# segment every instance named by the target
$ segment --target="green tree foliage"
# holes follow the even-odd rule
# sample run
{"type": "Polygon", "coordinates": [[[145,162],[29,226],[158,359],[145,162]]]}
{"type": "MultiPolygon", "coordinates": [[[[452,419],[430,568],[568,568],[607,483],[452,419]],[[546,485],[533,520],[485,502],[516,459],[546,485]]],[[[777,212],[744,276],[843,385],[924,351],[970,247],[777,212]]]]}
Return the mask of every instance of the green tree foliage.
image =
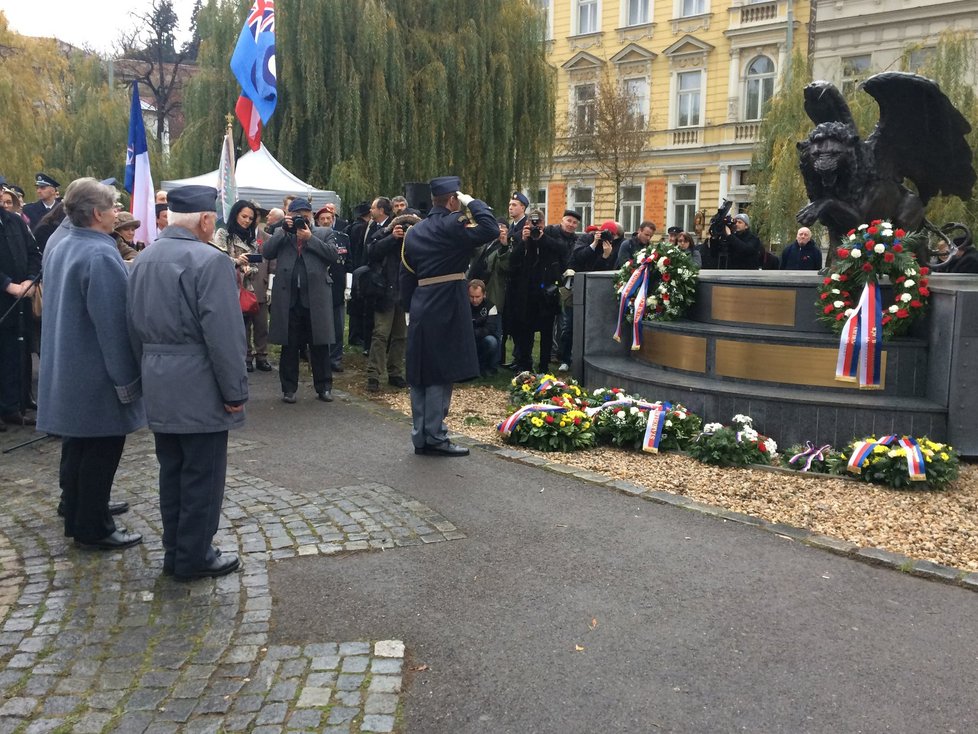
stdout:
{"type": "MultiPolygon", "coordinates": [[[[277,7],[276,26],[278,105],[263,138],[278,160],[314,185],[335,189],[349,204],[377,193],[398,194],[404,181],[423,181],[446,172],[461,174],[465,187],[499,205],[506,201],[513,185],[531,185],[551,151],[554,127],[554,70],[546,63],[540,19],[529,0],[360,0],[352,11],[350,0],[298,0],[277,7]]],[[[249,3],[212,0],[197,14],[201,37],[200,72],[184,100],[189,129],[180,142],[178,160],[184,174],[214,167],[225,114],[232,109],[239,90],[227,66],[249,3]],[[208,30],[219,16],[234,36],[213,46],[208,30]],[[235,20],[224,20],[236,5],[235,20]]]]}

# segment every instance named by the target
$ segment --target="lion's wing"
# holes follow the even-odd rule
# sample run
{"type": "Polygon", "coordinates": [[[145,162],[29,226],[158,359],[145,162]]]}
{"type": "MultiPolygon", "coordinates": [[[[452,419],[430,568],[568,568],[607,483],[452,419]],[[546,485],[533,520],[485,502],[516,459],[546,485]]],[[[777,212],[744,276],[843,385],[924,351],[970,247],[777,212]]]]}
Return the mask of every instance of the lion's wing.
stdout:
{"type": "Polygon", "coordinates": [[[805,86],[804,93],[804,108],[810,119],[817,125],[826,122],[838,122],[855,127],[849,106],[841,93],[830,81],[816,80],[805,86]]]}
{"type": "Polygon", "coordinates": [[[970,199],[976,176],[972,163],[972,152],[965,137],[972,127],[940,89],[938,84],[922,76],[901,72],[885,72],[870,77],[860,86],[878,102],[880,110],[879,122],[867,142],[873,152],[879,175],[897,181],[907,178],[913,181],[924,205],[936,194],[955,195],[965,200],[970,199]]]}

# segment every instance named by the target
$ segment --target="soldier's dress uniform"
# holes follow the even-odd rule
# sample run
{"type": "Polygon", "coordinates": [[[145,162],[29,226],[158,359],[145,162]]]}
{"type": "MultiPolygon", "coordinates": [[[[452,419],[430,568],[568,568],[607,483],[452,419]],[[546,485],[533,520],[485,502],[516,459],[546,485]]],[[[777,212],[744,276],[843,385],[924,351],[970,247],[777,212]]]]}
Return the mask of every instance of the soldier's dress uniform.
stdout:
{"type": "MultiPolygon", "coordinates": [[[[474,199],[468,206],[474,222],[460,211],[453,212],[443,207],[433,207],[426,218],[411,228],[405,236],[400,274],[400,297],[409,317],[406,363],[406,378],[410,388],[413,421],[412,438],[416,453],[463,455],[468,450],[460,450],[449,442],[445,419],[449,408],[453,383],[479,377],[479,365],[473,332],[470,306],[464,274],[475,248],[499,237],[499,231],[495,216],[488,204],[474,199]]],[[[457,191],[461,185],[457,176],[434,178],[430,183],[432,196],[437,196],[457,191]]]]}
{"type": "MultiPolygon", "coordinates": [[[[224,252],[198,240],[194,233],[182,227],[170,225],[135,261],[129,283],[130,330],[134,350],[140,360],[144,400],[150,429],[154,432],[160,469],[160,503],[163,526],[164,572],[187,578],[225,573],[238,565],[236,557],[220,556],[211,544],[218,527],[226,476],[228,430],[242,426],[245,412],[227,413],[225,405],[242,405],[248,398],[245,330],[240,308],[234,265],[224,252]]],[[[212,211],[216,191],[210,187],[190,186],[169,192],[168,205],[173,212],[212,211]],[[210,189],[206,195],[197,189],[210,189]]]]}
{"type": "MultiPolygon", "coordinates": [[[[57,196],[51,206],[46,206],[44,202],[40,200],[23,205],[23,214],[28,217],[30,223],[29,225],[32,232],[36,230],[42,218],[56,206],[63,199],[57,196]]],[[[49,176],[43,173],[37,173],[35,183],[37,187],[46,186],[50,186],[56,189],[61,185],[58,182],[49,176]]]]}

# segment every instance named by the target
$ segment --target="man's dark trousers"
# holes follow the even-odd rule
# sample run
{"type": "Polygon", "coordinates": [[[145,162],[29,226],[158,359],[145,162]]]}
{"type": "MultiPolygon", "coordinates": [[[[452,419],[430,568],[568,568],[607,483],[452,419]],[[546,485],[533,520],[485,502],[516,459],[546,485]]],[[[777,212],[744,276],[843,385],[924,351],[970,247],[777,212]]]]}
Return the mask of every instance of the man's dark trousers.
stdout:
{"type": "Polygon", "coordinates": [[[63,492],[65,535],[83,543],[94,543],[116,532],[116,525],[108,509],[112,484],[124,449],[125,436],[104,437],[63,437],[62,442],[62,451],[59,482],[63,492]]]}
{"type": "Polygon", "coordinates": [[[287,340],[287,344],[282,344],[279,367],[281,385],[283,393],[295,393],[298,387],[299,371],[299,347],[303,344],[309,344],[309,361],[313,376],[314,386],[317,393],[332,389],[332,371],[330,361],[330,345],[312,345],[312,331],[310,311],[298,302],[290,308],[287,340]]]}
{"type": "Polygon", "coordinates": [[[228,431],[210,433],[180,434],[155,433],[156,454],[160,465],[160,506],[163,525],[162,543],[165,551],[164,565],[168,567],[171,558],[174,573],[180,576],[189,576],[212,562],[216,555],[211,543],[218,528],[226,478],[228,431]]]}

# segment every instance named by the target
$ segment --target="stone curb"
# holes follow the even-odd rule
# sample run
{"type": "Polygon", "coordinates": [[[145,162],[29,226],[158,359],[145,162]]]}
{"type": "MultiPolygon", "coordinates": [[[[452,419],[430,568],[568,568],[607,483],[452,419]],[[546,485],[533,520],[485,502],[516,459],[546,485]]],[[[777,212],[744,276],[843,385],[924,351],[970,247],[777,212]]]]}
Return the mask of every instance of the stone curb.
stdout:
{"type": "MultiPolygon", "coordinates": [[[[573,476],[580,480],[648,501],[695,511],[724,520],[752,526],[811,547],[865,563],[884,567],[933,581],[957,586],[978,593],[978,573],[914,558],[873,547],[864,548],[844,540],[823,535],[807,529],[769,521],[720,507],[698,502],[682,495],[660,490],[652,490],[634,483],[610,477],[591,471],[552,461],[503,445],[488,444],[461,434],[453,434],[452,438],[459,444],[484,450],[511,461],[541,468],[559,474],[573,476]]],[[[343,397],[351,402],[367,404],[375,414],[391,416],[407,422],[411,419],[393,408],[344,392],[343,397]]],[[[794,470],[778,467],[752,465],[748,468],[778,473],[798,474],[794,470]]],[[[851,478],[817,474],[812,476],[824,476],[851,481],[859,481],[851,478]]]]}

